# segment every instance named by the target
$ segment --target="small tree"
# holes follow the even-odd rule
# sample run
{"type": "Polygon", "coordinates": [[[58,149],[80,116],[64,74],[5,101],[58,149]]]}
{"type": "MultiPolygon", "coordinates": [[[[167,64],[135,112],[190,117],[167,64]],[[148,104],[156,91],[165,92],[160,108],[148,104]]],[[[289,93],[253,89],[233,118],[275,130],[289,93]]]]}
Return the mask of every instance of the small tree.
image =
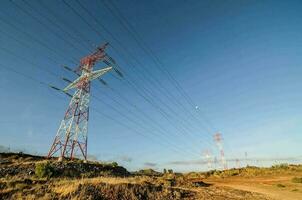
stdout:
{"type": "Polygon", "coordinates": [[[167,172],[167,171],[164,167],[163,172],[165,175],[167,172]]]}
{"type": "Polygon", "coordinates": [[[50,163],[51,162],[44,162],[40,163],[36,163],[35,168],[35,175],[40,178],[49,178],[54,174],[54,170],[50,163]]]}
{"type": "Polygon", "coordinates": [[[116,162],[112,162],[111,165],[113,167],[118,167],[118,163],[116,162]]]}

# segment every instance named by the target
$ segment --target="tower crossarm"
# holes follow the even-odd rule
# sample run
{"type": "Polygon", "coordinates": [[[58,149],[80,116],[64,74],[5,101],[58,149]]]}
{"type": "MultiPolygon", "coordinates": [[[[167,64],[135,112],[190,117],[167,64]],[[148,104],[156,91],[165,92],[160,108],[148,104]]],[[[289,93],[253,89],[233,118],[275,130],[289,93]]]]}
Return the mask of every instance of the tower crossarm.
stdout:
{"type": "Polygon", "coordinates": [[[63,91],[66,92],[67,90],[81,86],[83,82],[85,82],[93,80],[99,77],[112,69],[112,67],[108,67],[103,69],[90,72],[84,73],[74,81],[67,86],[63,91]]]}

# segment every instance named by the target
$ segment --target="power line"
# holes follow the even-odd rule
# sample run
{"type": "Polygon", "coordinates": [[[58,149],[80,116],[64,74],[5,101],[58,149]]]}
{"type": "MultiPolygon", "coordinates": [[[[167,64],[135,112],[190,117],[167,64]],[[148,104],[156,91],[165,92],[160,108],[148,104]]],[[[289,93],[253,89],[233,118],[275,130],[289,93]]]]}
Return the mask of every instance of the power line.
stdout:
{"type": "MultiPolygon", "coordinates": [[[[32,81],[36,82],[43,86],[49,87],[56,90],[61,90],[53,86],[37,79],[31,76],[18,71],[10,67],[5,66],[1,64],[0,63],[1,67],[2,67],[7,70],[13,72],[26,78],[31,80],[32,81]]],[[[123,123],[108,115],[101,112],[95,108],[93,108],[95,112],[96,112],[101,115],[106,117],[107,118],[124,127],[125,127],[130,130],[135,132],[137,134],[141,136],[146,137],[152,140],[154,140],[153,138],[147,135],[143,134],[135,129],[132,128],[124,123],[123,123]]],[[[172,150],[176,151],[179,153],[184,153],[183,150],[177,149],[173,149],[172,147],[172,150]]],[[[162,143],[160,144],[162,144],[167,147],[167,145],[162,143]]],[[[107,104],[105,105],[109,106],[111,105],[107,104]]],[[[95,95],[94,98],[96,98],[95,95]]],[[[104,103],[103,100],[102,102],[104,103]]],[[[98,97],[97,99],[99,99],[98,97]]]]}
{"type": "Polygon", "coordinates": [[[35,78],[31,76],[18,71],[12,68],[6,66],[0,63],[1,67],[7,70],[15,73],[26,78],[38,83],[41,85],[45,86],[49,86],[48,84],[35,78]]]}
{"type": "MultiPolygon", "coordinates": [[[[161,71],[166,73],[172,81],[173,82],[174,82],[177,89],[179,89],[179,90],[188,102],[194,109],[196,105],[193,101],[181,86],[177,80],[172,76],[170,72],[163,67],[163,64],[156,55],[151,48],[146,45],[142,38],[131,24],[127,19],[127,18],[123,16],[118,8],[114,5],[113,1],[108,1],[108,5],[109,4],[116,10],[118,17],[122,18],[122,20],[119,20],[120,22],[129,33],[133,36],[135,40],[139,45],[146,53],[147,54],[149,54],[152,59],[153,59],[156,64],[157,62],[158,67],[161,71]]],[[[104,4],[108,9],[112,11],[113,15],[114,14],[113,10],[106,4],[106,0],[103,0],[104,4]]]]}
{"type": "MultiPolygon", "coordinates": [[[[83,20],[88,26],[92,28],[96,33],[104,38],[98,30],[93,27],[95,26],[93,26],[84,18],[69,4],[65,1],[63,1],[65,5],[69,7],[74,13],[75,14],[83,20]]],[[[169,119],[174,116],[173,115],[169,116],[166,115],[168,115],[163,109],[158,106],[155,106],[163,115],[169,122],[175,126],[175,124],[169,119]]],[[[87,9],[80,4],[80,5],[87,13],[88,14],[97,22],[99,22],[87,9]]],[[[100,24],[105,30],[105,31],[111,35],[115,41],[119,41],[111,34],[111,32],[107,29],[101,24],[100,24]]],[[[150,103],[154,106],[154,103],[150,102],[150,100],[147,100],[150,103]]],[[[187,135],[190,135],[190,132],[187,132],[187,135]]],[[[184,128],[182,131],[184,131],[186,132],[184,128]]],[[[145,101],[147,99],[144,97],[145,101]]],[[[143,89],[146,90],[146,88],[143,89]]],[[[146,94],[147,93],[143,94],[146,95],[146,94]]],[[[180,123],[182,123],[181,120],[180,123]]],[[[181,129],[177,128],[178,129],[180,130],[181,129]]],[[[78,0],[77,2],[79,3],[78,0]]],[[[113,48],[116,50],[114,47],[113,48]]],[[[131,83],[130,85],[132,85],[131,83]]],[[[142,96],[141,94],[140,96],[142,96]]],[[[196,141],[195,139],[194,141],[196,141]]],[[[150,99],[150,96],[149,97],[150,99]]]]}
{"type": "MultiPolygon", "coordinates": [[[[56,50],[48,46],[45,42],[38,39],[37,39],[23,30],[24,29],[19,28],[15,25],[12,23],[8,21],[4,20],[5,19],[0,17],[0,21],[1,21],[7,25],[14,28],[16,30],[24,35],[25,35],[40,45],[49,50],[53,53],[60,57],[62,57],[60,54],[58,54],[56,50]]],[[[70,62],[75,63],[75,61],[71,60],[70,61],[70,62]]],[[[63,55],[63,57],[65,60],[66,58],[63,55]]],[[[19,24],[22,26],[22,25],[20,22],[19,24]]]]}
{"type": "MultiPolygon", "coordinates": [[[[18,43],[19,43],[28,48],[31,48],[31,46],[27,43],[25,41],[21,40],[18,38],[13,36],[13,34],[9,34],[4,31],[0,29],[0,32],[5,35],[6,35],[6,37],[10,38],[18,43]]],[[[44,57],[46,57],[55,64],[61,65],[60,64],[56,59],[55,59],[47,55],[44,57]]],[[[17,56],[16,53],[15,56],[17,56]]]]}
{"type": "MultiPolygon", "coordinates": [[[[33,66],[40,69],[41,70],[41,68],[39,68],[36,64],[29,60],[25,58],[21,57],[19,57],[29,63],[33,66]]],[[[19,56],[12,52],[7,49],[3,49],[9,52],[11,54],[18,58],[19,56]]],[[[52,72],[45,69],[43,69],[55,77],[57,77],[57,75],[52,72]]],[[[55,87],[50,87],[57,90],[59,90],[59,89],[55,87]]],[[[14,39],[17,39],[13,37],[11,37],[14,39]]],[[[16,40],[19,41],[20,43],[20,40],[16,40]]],[[[67,94],[67,95],[71,96],[68,94],[67,94]]],[[[26,44],[25,46],[27,46],[26,44]]],[[[24,43],[23,44],[24,46],[24,43]]]]}
{"type": "Polygon", "coordinates": [[[30,65],[35,67],[40,70],[44,70],[48,72],[50,74],[55,77],[58,77],[55,73],[47,69],[43,69],[37,66],[35,63],[28,59],[20,56],[16,54],[8,49],[3,47],[1,47],[0,50],[1,50],[9,54],[14,56],[14,57],[23,59],[24,60],[30,64],[30,65]]]}
{"type": "Polygon", "coordinates": [[[169,117],[168,114],[165,114],[165,115],[169,117]]]}
{"type": "MultiPolygon", "coordinates": [[[[112,10],[105,0],[103,0],[103,2],[106,8],[117,18],[120,23],[125,29],[134,39],[147,55],[149,55],[158,66],[162,73],[164,70],[173,81],[176,85],[176,87],[182,94],[193,107],[195,108],[195,106],[192,100],[185,92],[181,87],[179,83],[176,80],[170,73],[169,71],[158,65],[163,65],[162,63],[151,49],[145,44],[140,36],[137,32],[129,22],[121,13],[117,7],[116,7],[112,1],[108,1],[109,4],[116,10],[117,14],[112,10]]],[[[184,111],[188,112],[189,115],[195,120],[199,121],[195,116],[180,103],[177,101],[175,101],[178,105],[182,107],[184,111]]],[[[165,91],[169,93],[170,99],[175,97],[168,91],[170,90],[165,89],[165,91]]],[[[209,120],[205,119],[205,121],[210,125],[208,126],[213,127],[209,120]]],[[[212,131],[206,130],[210,133],[212,131]]],[[[159,88],[163,88],[162,86],[159,88]]]]}
{"type": "Polygon", "coordinates": [[[92,47],[96,47],[96,45],[89,39],[85,36],[79,31],[75,28],[69,23],[67,22],[62,18],[61,18],[51,10],[48,6],[43,3],[43,1],[38,1],[38,2],[41,6],[42,7],[48,11],[54,18],[56,18],[57,21],[62,21],[63,25],[72,29],[72,32],[77,34],[79,38],[84,39],[84,40],[88,45],[92,47]]]}
{"type": "Polygon", "coordinates": [[[38,18],[33,15],[25,9],[24,9],[16,3],[11,0],[9,1],[17,8],[28,16],[35,20],[36,21],[41,25],[43,26],[50,32],[58,38],[59,38],[63,41],[69,45],[73,47],[74,50],[77,49],[81,51],[81,50],[72,43],[67,40],[61,36],[61,35],[54,31],[46,25],[38,18]]]}
{"type": "MultiPolygon", "coordinates": [[[[129,53],[126,49],[113,35],[109,30],[104,27],[100,21],[94,17],[78,0],[76,1],[80,6],[80,7],[98,23],[108,34],[110,34],[113,39],[120,44],[120,45],[125,51],[129,53]]],[[[161,84],[160,85],[160,81],[156,79],[155,78],[153,84],[159,84],[160,87],[159,88],[160,90],[165,87],[161,84]]],[[[166,104],[165,107],[169,109],[171,113],[172,111],[173,113],[173,115],[178,114],[166,104]]],[[[183,119],[186,123],[190,124],[192,122],[185,119],[183,119]]],[[[150,74],[151,75],[150,71],[148,74],[149,76],[144,76],[144,78],[149,79],[150,74]]],[[[166,92],[168,94],[170,93],[168,91],[161,93],[166,96],[166,92]]],[[[172,98],[174,97],[170,98],[171,102],[172,102],[177,98],[172,98]]],[[[132,54],[131,55],[138,63],[142,65],[138,60],[134,58],[132,54]]],[[[160,100],[162,104],[164,102],[159,99],[161,98],[158,98],[159,102],[160,100]]],[[[188,131],[188,135],[190,135],[190,131],[188,131]]],[[[179,123],[182,123],[182,121],[179,121],[179,123]]],[[[210,140],[210,136],[208,139],[210,140]]],[[[141,74],[144,75],[144,73],[141,74]]],[[[181,104],[180,106],[182,106],[181,104]]],[[[183,125],[185,125],[184,123],[183,125]]]]}
{"type": "MultiPolygon", "coordinates": [[[[204,122],[206,122],[211,130],[211,131],[207,128],[209,127],[204,127],[211,136],[213,133],[219,131],[214,126],[211,121],[207,118],[201,109],[196,109],[196,105],[193,102],[193,101],[183,89],[176,79],[172,76],[170,72],[163,67],[163,64],[155,54],[143,41],[143,40],[137,32],[129,22],[121,13],[117,7],[116,7],[112,1],[108,1],[108,2],[108,5],[105,0],[103,0],[103,2],[105,6],[110,12],[113,15],[117,18],[120,23],[124,28],[134,39],[147,55],[151,55],[150,56],[153,60],[161,72],[166,72],[167,76],[168,75],[172,82],[174,82],[175,86],[183,97],[185,97],[187,102],[197,111],[192,113],[191,114],[191,110],[192,109],[188,110],[182,104],[177,101],[175,101],[179,106],[190,115],[190,117],[201,125],[203,122],[198,118],[194,116],[198,114],[203,117],[204,122]],[[117,14],[113,11],[109,5],[110,3],[112,7],[116,10],[117,14]]],[[[169,90],[168,90],[164,88],[166,92],[162,93],[165,94],[169,94],[170,99],[175,99],[171,93],[170,95],[169,90]]],[[[161,85],[159,88],[162,89],[161,85]]]]}
{"type": "MultiPolygon", "coordinates": [[[[126,116],[118,110],[114,108],[114,107],[109,104],[108,104],[101,99],[95,96],[93,97],[96,98],[96,99],[104,104],[106,104],[106,106],[111,108],[117,112],[124,117],[127,118],[127,116],[126,116]]],[[[140,111],[143,115],[144,116],[149,119],[151,120],[147,122],[149,123],[152,122],[156,123],[157,125],[159,124],[157,123],[156,122],[156,121],[153,120],[146,116],[148,116],[148,115],[140,110],[140,111]]],[[[109,88],[116,93],[118,92],[112,88],[111,87],[107,85],[108,89],[109,88]]],[[[111,98],[113,101],[119,104],[121,103],[117,102],[114,98],[111,98]]],[[[165,132],[167,132],[160,127],[161,131],[162,130],[164,131],[162,132],[165,136],[165,132]]],[[[119,93],[118,93],[120,97],[124,98],[125,100],[125,97],[124,97],[119,93]]],[[[106,96],[109,98],[110,98],[107,94],[106,96]]],[[[127,109],[129,113],[130,111],[131,113],[131,111],[127,109]]],[[[135,105],[134,107],[137,109],[137,108],[135,105]]],[[[141,119],[140,116],[139,119],[141,119]]],[[[132,120],[131,120],[132,122],[134,121],[132,120]]],[[[75,73],[74,70],[73,72],[75,73]]],[[[105,94],[104,92],[103,94],[105,94]]],[[[160,136],[159,134],[158,136],[160,136]]],[[[141,128],[141,125],[140,126],[141,128]]]]}
{"type": "MultiPolygon", "coordinates": [[[[129,55],[129,52],[127,50],[113,34],[100,23],[100,21],[95,17],[78,1],[76,1],[85,12],[86,10],[86,13],[98,23],[116,42],[118,42],[125,52],[126,51],[129,55]]],[[[76,12],[77,15],[79,15],[79,13],[67,3],[64,1],[70,8],[72,8],[73,11],[76,12]]],[[[171,111],[172,109],[172,111],[173,113],[173,109],[170,108],[166,103],[165,107],[166,107],[171,111]]],[[[135,59],[138,63],[139,61],[131,54],[130,54],[134,60],[135,59]]],[[[186,134],[190,135],[190,131],[186,134]]],[[[148,76],[145,76],[146,79],[148,79],[148,76]]],[[[182,121],[180,121],[178,122],[182,124],[182,121]]],[[[86,20],[84,21],[87,23],[89,23],[86,20]]],[[[112,47],[115,49],[117,48],[112,47]]],[[[185,118],[184,121],[186,121],[185,118]]],[[[90,26],[91,28],[91,25],[90,26]]]]}
{"type": "MultiPolygon", "coordinates": [[[[142,116],[146,117],[146,118],[151,121],[147,121],[147,123],[153,122],[154,123],[159,126],[160,133],[161,131],[165,136],[166,134],[164,133],[168,132],[162,128],[158,123],[149,117],[147,113],[145,113],[139,109],[134,105],[125,98],[125,96],[121,95],[121,93],[119,93],[111,87],[107,85],[106,87],[107,87],[115,93],[117,93],[120,98],[125,100],[126,99],[127,103],[130,105],[131,105],[142,114],[142,116]]],[[[115,102],[120,105],[121,105],[117,100],[113,99],[115,98],[110,97],[104,93],[103,94],[109,98],[110,98],[115,102]]],[[[100,99],[95,97],[98,100],[106,104],[108,106],[106,107],[111,107],[112,109],[112,107],[113,106],[109,105],[100,99]]],[[[127,109],[127,111],[132,113],[133,114],[134,114],[131,110],[127,109]]],[[[142,120],[144,118],[137,117],[142,120]]],[[[119,110],[117,110],[113,107],[114,110],[117,111],[119,110]]],[[[119,113],[121,114],[120,111],[119,113]]],[[[120,106],[122,107],[124,106],[120,106]]]]}
{"type": "MultiPolygon", "coordinates": [[[[73,34],[71,34],[67,31],[54,21],[50,18],[45,15],[44,13],[39,11],[39,9],[37,9],[32,5],[31,5],[30,1],[27,1],[23,0],[23,2],[35,12],[37,13],[52,24],[56,27],[61,31],[67,35],[67,36],[71,38],[75,41],[79,43],[80,45],[86,45],[86,43],[85,43],[80,44],[81,42],[80,41],[82,40],[78,40],[73,34]]],[[[90,46],[85,46],[89,49],[90,46]]],[[[41,3],[39,4],[44,4],[39,1],[37,1],[41,3]]]]}
{"type": "MultiPolygon", "coordinates": [[[[123,117],[131,122],[137,126],[142,127],[140,128],[145,128],[140,124],[139,124],[132,119],[130,118],[126,115],[121,112],[117,109],[115,108],[111,105],[107,103],[100,98],[96,97],[98,96],[92,95],[91,95],[92,97],[106,105],[108,107],[109,107],[116,112],[120,114],[119,115],[123,116],[123,117]]],[[[156,133],[152,131],[152,132],[149,133],[153,133],[156,137],[160,137],[162,135],[156,134],[156,133]]],[[[173,144],[168,141],[166,139],[165,142],[166,142],[170,145],[176,147],[173,145],[171,145],[173,144]]],[[[184,150],[180,150],[177,148],[175,148],[179,151],[177,152],[182,151],[184,150]]],[[[199,153],[195,154],[198,155],[198,154],[199,153]]],[[[160,139],[159,141],[161,141],[160,139]]],[[[164,145],[166,145],[165,143],[164,145]]]]}
{"type": "MultiPolygon", "coordinates": [[[[34,66],[37,67],[37,65],[29,60],[24,58],[21,58],[25,60],[34,66]]],[[[23,43],[23,45],[25,44],[21,41],[13,37],[12,38],[14,39],[18,42],[23,43]]],[[[58,76],[52,72],[48,71],[49,73],[56,77],[58,76]]],[[[19,56],[9,51],[9,53],[14,55],[14,56],[18,57],[19,56]]],[[[47,57],[50,59],[51,59],[51,57],[47,57]]],[[[28,46],[26,43],[25,46],[28,46]]],[[[52,61],[56,61],[54,60],[52,59],[52,61]]],[[[43,45],[44,47],[46,46],[44,45],[43,45]]],[[[6,50],[8,51],[7,48],[6,50]]],[[[38,68],[41,70],[39,67],[38,68]]],[[[33,39],[35,39],[34,37],[33,39]]]]}

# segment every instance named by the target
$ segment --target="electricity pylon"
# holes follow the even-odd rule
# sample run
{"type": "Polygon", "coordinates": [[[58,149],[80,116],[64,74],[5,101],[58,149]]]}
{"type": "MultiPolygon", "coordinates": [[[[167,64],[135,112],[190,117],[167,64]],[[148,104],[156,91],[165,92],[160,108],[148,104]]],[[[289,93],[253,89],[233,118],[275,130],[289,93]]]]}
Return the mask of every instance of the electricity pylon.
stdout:
{"type": "Polygon", "coordinates": [[[212,162],[211,153],[208,149],[204,151],[204,155],[206,159],[208,168],[210,171],[212,168],[212,162]]]}
{"type": "Polygon", "coordinates": [[[227,164],[225,158],[225,156],[222,143],[222,137],[220,133],[216,133],[215,135],[214,133],[214,139],[219,150],[221,159],[221,163],[224,170],[228,169],[227,168],[227,164]]]}
{"type": "Polygon", "coordinates": [[[53,156],[56,152],[60,151],[59,161],[65,157],[73,159],[76,154],[79,153],[84,157],[84,160],[87,160],[87,137],[88,129],[89,111],[90,89],[90,82],[95,79],[99,78],[99,77],[112,69],[112,67],[108,67],[100,70],[93,71],[93,68],[97,61],[104,60],[106,57],[105,49],[108,43],[98,48],[94,53],[93,53],[81,59],[79,68],[77,70],[81,74],[78,78],[67,86],[62,92],[66,92],[71,89],[76,88],[75,92],[71,99],[63,120],[62,120],[52,145],[49,151],[48,156],[49,157],[53,156]]]}

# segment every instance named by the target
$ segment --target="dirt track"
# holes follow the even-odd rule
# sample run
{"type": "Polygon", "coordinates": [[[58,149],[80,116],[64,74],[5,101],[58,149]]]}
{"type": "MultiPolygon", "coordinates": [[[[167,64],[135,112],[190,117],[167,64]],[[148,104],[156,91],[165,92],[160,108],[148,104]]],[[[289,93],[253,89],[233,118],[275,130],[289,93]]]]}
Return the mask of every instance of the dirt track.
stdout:
{"type": "Polygon", "coordinates": [[[283,177],[271,177],[251,178],[233,177],[222,179],[210,179],[205,182],[207,182],[217,186],[222,186],[240,190],[258,193],[269,197],[276,200],[302,200],[302,183],[292,183],[291,180],[294,176],[285,176],[283,177]]]}

